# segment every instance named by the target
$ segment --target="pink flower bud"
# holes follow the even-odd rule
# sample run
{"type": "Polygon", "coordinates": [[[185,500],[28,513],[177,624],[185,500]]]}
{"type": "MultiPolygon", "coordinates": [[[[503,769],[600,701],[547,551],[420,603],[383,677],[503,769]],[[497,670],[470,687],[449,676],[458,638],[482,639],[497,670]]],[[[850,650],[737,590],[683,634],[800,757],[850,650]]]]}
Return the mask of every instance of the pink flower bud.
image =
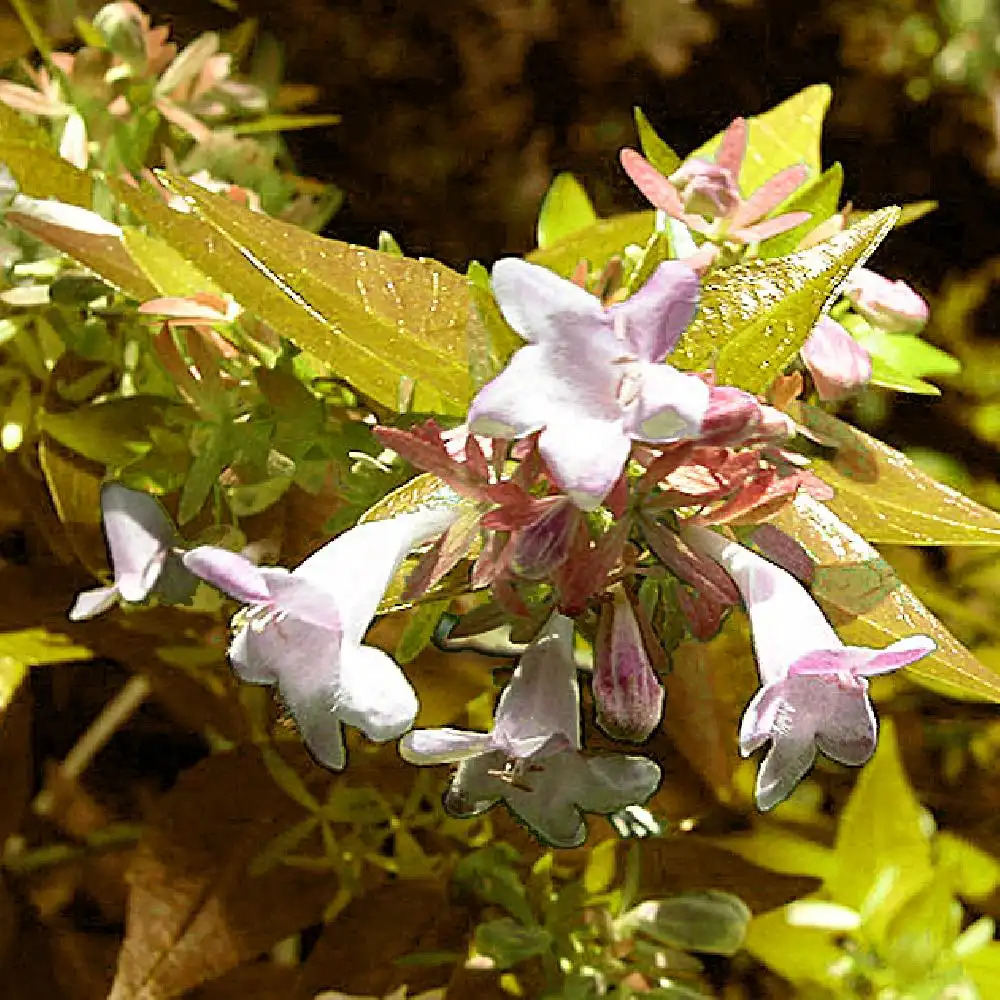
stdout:
{"type": "Polygon", "coordinates": [[[567,559],[570,543],[577,521],[577,508],[568,500],[562,500],[554,505],[539,519],[532,524],[514,532],[510,543],[511,549],[509,565],[514,572],[529,579],[543,579],[567,559]]]}
{"type": "Polygon", "coordinates": [[[928,303],[903,280],[893,281],[865,268],[857,267],[852,272],[844,286],[843,293],[860,313],[874,325],[888,333],[914,333],[922,329],[928,320],[929,310],[928,303]]]}
{"type": "Polygon", "coordinates": [[[736,387],[723,385],[710,387],[709,405],[702,423],[702,432],[700,438],[702,443],[723,445],[737,443],[755,435],[762,420],[761,405],[754,396],[736,387]]]}
{"type": "Polygon", "coordinates": [[[821,316],[801,350],[802,359],[811,374],[820,398],[827,401],[837,400],[847,396],[867,384],[872,374],[872,360],[866,349],[858,343],[842,325],[828,316],[821,316]]]}
{"type": "Polygon", "coordinates": [[[648,739],[659,722],[663,711],[664,693],[645,648],[639,625],[627,595],[619,586],[614,593],[612,604],[602,609],[595,651],[595,666],[592,687],[597,709],[597,723],[611,738],[638,742],[648,739]]]}
{"type": "Polygon", "coordinates": [[[669,178],[680,194],[684,210],[710,220],[731,215],[739,205],[741,200],[738,187],[731,171],[714,163],[694,158],[682,166],[669,178]]]}

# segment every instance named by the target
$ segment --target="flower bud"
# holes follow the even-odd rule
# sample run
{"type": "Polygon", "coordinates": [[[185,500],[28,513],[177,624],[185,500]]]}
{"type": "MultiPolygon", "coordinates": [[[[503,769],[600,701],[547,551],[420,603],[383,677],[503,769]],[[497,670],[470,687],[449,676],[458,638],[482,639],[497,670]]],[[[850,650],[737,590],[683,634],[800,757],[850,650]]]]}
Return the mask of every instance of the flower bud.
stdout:
{"type": "Polygon", "coordinates": [[[629,600],[622,587],[616,587],[612,603],[602,609],[595,651],[595,665],[592,688],[596,704],[598,724],[611,738],[638,742],[648,739],[659,722],[663,712],[664,692],[646,651],[639,625],[629,600]]]}
{"type": "Polygon", "coordinates": [[[723,385],[710,387],[709,405],[702,423],[701,439],[702,443],[725,445],[737,443],[754,436],[762,420],[761,406],[754,396],[736,387],[723,385]]]}
{"type": "Polygon", "coordinates": [[[893,281],[863,267],[856,267],[844,285],[843,292],[858,312],[880,329],[889,333],[916,333],[926,324],[929,313],[928,303],[903,280],[893,281]]]}
{"type": "Polygon", "coordinates": [[[145,32],[148,22],[138,5],[127,1],[106,4],[94,15],[93,26],[103,38],[111,52],[123,59],[127,63],[142,66],[146,59],[146,49],[145,32]]]}
{"type": "Polygon", "coordinates": [[[577,508],[568,500],[559,500],[541,518],[530,525],[513,533],[511,541],[510,567],[516,574],[529,579],[543,579],[566,560],[569,552],[570,541],[577,522],[577,508]]]}
{"type": "Polygon", "coordinates": [[[711,162],[694,159],[686,163],[671,175],[670,180],[676,187],[681,198],[685,211],[702,216],[710,220],[731,215],[740,204],[740,193],[730,170],[711,162]]]}
{"type": "Polygon", "coordinates": [[[872,360],[866,349],[858,343],[842,325],[828,316],[821,316],[801,350],[801,357],[813,378],[818,394],[822,400],[831,401],[841,399],[867,384],[872,374],[872,360]]]}

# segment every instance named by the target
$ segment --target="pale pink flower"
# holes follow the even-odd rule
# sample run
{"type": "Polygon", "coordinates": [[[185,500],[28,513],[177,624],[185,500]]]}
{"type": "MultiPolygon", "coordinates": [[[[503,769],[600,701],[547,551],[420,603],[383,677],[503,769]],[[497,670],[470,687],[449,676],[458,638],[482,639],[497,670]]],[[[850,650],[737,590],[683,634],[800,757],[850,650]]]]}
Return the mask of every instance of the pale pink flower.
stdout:
{"type": "Polygon", "coordinates": [[[872,360],[867,350],[853,338],[841,324],[824,314],[818,320],[800,352],[801,358],[811,374],[820,400],[835,401],[850,395],[867,384],[872,377],[872,360]]]}
{"type": "Polygon", "coordinates": [[[916,333],[925,326],[929,315],[928,303],[905,282],[900,280],[893,281],[863,267],[855,267],[846,281],[842,291],[858,312],[881,330],[891,333],[916,333]]]}

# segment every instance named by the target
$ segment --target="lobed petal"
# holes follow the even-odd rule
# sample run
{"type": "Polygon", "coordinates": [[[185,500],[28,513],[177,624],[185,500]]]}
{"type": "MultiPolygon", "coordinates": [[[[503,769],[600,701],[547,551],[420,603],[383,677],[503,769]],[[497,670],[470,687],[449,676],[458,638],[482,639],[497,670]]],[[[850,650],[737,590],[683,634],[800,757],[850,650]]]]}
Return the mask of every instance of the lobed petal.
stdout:
{"type": "Polygon", "coordinates": [[[627,806],[645,803],[656,791],[661,779],[661,769],[655,762],[645,757],[619,754],[606,755],[580,758],[584,763],[585,777],[577,791],[575,800],[582,810],[589,813],[609,814],[627,806]]]}
{"type": "Polygon", "coordinates": [[[637,358],[650,362],[659,362],[673,349],[693,319],[697,306],[700,288],[698,274],[682,261],[668,261],[661,264],[641,288],[625,301],[611,306],[607,309],[615,328],[637,358]]]}
{"type": "Polygon", "coordinates": [[[340,619],[333,595],[307,578],[280,568],[269,568],[261,571],[269,592],[272,605],[290,616],[320,628],[339,631],[340,619]]]}
{"type": "Polygon", "coordinates": [[[345,723],[359,729],[376,743],[398,738],[413,725],[419,706],[416,694],[400,667],[385,652],[370,646],[345,644],[340,651],[339,671],[331,678],[334,711],[345,723]]]}
{"type": "Polygon", "coordinates": [[[181,558],[184,566],[191,573],[244,604],[265,604],[270,602],[271,595],[265,572],[243,555],[218,547],[205,545],[194,548],[184,553],[181,558]]]}
{"type": "Polygon", "coordinates": [[[591,417],[581,412],[575,416],[568,414],[562,415],[558,421],[548,423],[539,438],[539,450],[553,476],[554,480],[576,506],[585,511],[596,509],[611,490],[620,476],[631,450],[631,442],[621,419],[609,420],[591,417]]]}
{"type": "Polygon", "coordinates": [[[589,328],[606,324],[603,306],[599,299],[574,283],[562,278],[546,268],[517,258],[503,258],[494,265],[492,273],[493,291],[503,316],[514,330],[526,341],[539,344],[559,340],[567,335],[567,329],[575,328],[584,331],[589,328]]]}
{"type": "Polygon", "coordinates": [[[172,522],[157,500],[149,494],[127,488],[111,481],[101,487],[101,502],[104,528],[108,543],[115,583],[122,598],[130,602],[139,602],[145,599],[154,586],[176,533],[172,522]]]}
{"type": "Polygon", "coordinates": [[[104,612],[118,602],[120,596],[117,587],[109,586],[84,591],[77,595],[73,605],[68,614],[69,620],[75,622],[86,620],[104,612]]]}
{"type": "Polygon", "coordinates": [[[399,744],[400,757],[410,763],[420,765],[429,765],[447,763],[454,763],[485,752],[489,750],[490,736],[486,734],[446,727],[435,729],[418,729],[405,734],[399,744]]]}
{"type": "Polygon", "coordinates": [[[806,738],[791,734],[775,741],[760,766],[757,777],[755,795],[758,808],[763,811],[768,811],[786,799],[811,768],[815,760],[816,747],[812,737],[806,738]]]}
{"type": "Polygon", "coordinates": [[[669,443],[699,437],[709,407],[710,387],[696,375],[680,371],[665,363],[656,364],[640,363],[638,395],[626,414],[626,429],[633,439],[655,443],[669,443]]]}
{"type": "Polygon", "coordinates": [[[820,317],[800,351],[801,358],[810,372],[820,398],[826,401],[835,401],[851,394],[868,383],[872,375],[872,359],[867,350],[853,338],[842,325],[826,315],[820,317]]]}
{"type": "Polygon", "coordinates": [[[504,370],[480,390],[471,403],[467,419],[470,430],[477,434],[506,439],[520,439],[542,428],[553,413],[552,399],[562,395],[563,386],[544,363],[544,351],[539,347],[525,347],[515,353],[504,370]]]}

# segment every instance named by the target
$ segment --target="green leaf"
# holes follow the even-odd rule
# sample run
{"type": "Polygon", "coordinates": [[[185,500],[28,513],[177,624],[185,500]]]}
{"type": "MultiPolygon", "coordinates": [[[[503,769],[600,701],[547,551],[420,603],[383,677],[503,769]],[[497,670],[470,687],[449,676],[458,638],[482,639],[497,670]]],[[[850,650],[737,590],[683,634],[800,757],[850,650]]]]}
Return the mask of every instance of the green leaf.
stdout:
{"type": "Polygon", "coordinates": [[[811,469],[836,490],[836,497],[827,504],[847,525],[873,543],[917,545],[1000,545],[1000,514],[982,506],[924,473],[906,456],[867,434],[814,407],[801,403],[792,415],[825,445],[837,449],[832,459],[815,458],[811,469]]]}
{"type": "Polygon", "coordinates": [[[818,245],[777,259],[758,260],[715,271],[703,284],[698,313],[669,359],[672,364],[692,371],[714,366],[720,383],[734,385],[754,393],[763,393],[794,359],[819,316],[852,268],[868,258],[891,228],[899,209],[886,208],[818,245]]]}
{"type": "Polygon", "coordinates": [[[947,873],[952,890],[963,898],[979,901],[989,898],[1000,883],[1000,862],[979,847],[947,831],[943,831],[935,837],[934,845],[937,867],[947,873]]]}
{"type": "Polygon", "coordinates": [[[147,219],[159,235],[247,307],[293,342],[330,365],[360,391],[385,406],[397,409],[401,386],[415,379],[414,407],[419,410],[464,413],[473,391],[468,371],[466,337],[471,303],[466,279],[442,264],[425,259],[401,258],[321,237],[247,209],[180,177],[162,175],[169,187],[185,199],[212,234],[206,247],[203,234],[198,245],[191,242],[191,227],[169,218],[147,219]],[[252,289],[241,283],[248,263],[257,276],[252,289]],[[228,270],[234,254],[244,260],[237,274],[228,270]],[[219,254],[220,243],[228,252],[219,254]]]}
{"type": "Polygon", "coordinates": [[[746,948],[757,959],[794,984],[831,981],[834,975],[827,971],[834,968],[844,959],[844,952],[834,944],[835,933],[825,929],[808,926],[796,926],[789,921],[793,904],[755,916],[751,922],[747,933],[746,948]]]}
{"type": "Polygon", "coordinates": [[[902,766],[892,719],[883,719],[877,749],[871,761],[863,768],[840,817],[834,851],[837,867],[824,886],[834,901],[858,911],[876,926],[889,920],[897,908],[932,878],[930,829],[902,766]],[[874,919],[872,893],[880,879],[886,884],[891,882],[883,874],[894,870],[895,876],[875,907],[882,920],[874,919]]]}
{"type": "Polygon", "coordinates": [[[681,158],[658,134],[640,108],[636,106],[633,111],[643,153],[652,166],[665,177],[669,177],[681,164],[681,158]]]}
{"type": "Polygon", "coordinates": [[[480,331],[470,322],[469,366],[472,379],[477,386],[481,386],[500,371],[514,352],[525,344],[522,340],[505,321],[494,298],[489,273],[482,264],[472,261],[468,268],[467,275],[471,295],[481,326],[480,331]]]}
{"type": "Polygon", "coordinates": [[[222,296],[223,292],[212,280],[204,275],[180,253],[166,242],[148,234],[136,227],[123,227],[122,241],[128,254],[155,290],[144,298],[152,298],[157,296],[190,297],[197,293],[206,293],[222,296]]]}
{"type": "Polygon", "coordinates": [[[0,718],[26,677],[31,667],[69,661],[89,659],[94,655],[90,649],[72,642],[67,636],[51,632],[42,627],[35,627],[0,633],[0,718]]]}
{"type": "Polygon", "coordinates": [[[595,268],[603,267],[612,256],[621,254],[625,247],[631,245],[644,246],[653,232],[655,215],[652,210],[618,215],[599,220],[584,228],[564,237],[551,245],[537,249],[526,255],[528,261],[544,266],[564,277],[569,277],[582,259],[595,268]]]}
{"type": "MultiPolygon", "coordinates": [[[[820,143],[824,118],[831,99],[831,88],[825,84],[818,84],[806,88],[765,113],[749,119],[747,151],[740,173],[739,182],[743,193],[748,195],[779,171],[795,164],[804,163],[814,177],[821,169],[820,143]]],[[[721,132],[689,157],[713,158],[721,140],[721,132]]]]}
{"type": "Polygon", "coordinates": [[[839,163],[835,163],[820,176],[802,187],[783,205],[782,212],[807,211],[811,213],[811,218],[788,231],[761,242],[759,255],[766,258],[781,256],[793,252],[807,234],[836,213],[839,205],[843,182],[843,169],[839,163]]]}
{"type": "Polygon", "coordinates": [[[56,199],[89,209],[92,207],[92,182],[90,176],[59,156],[45,131],[28,123],[12,108],[0,101],[0,163],[6,164],[17,183],[21,193],[35,198],[56,199]]]}
{"type": "Polygon", "coordinates": [[[899,579],[878,552],[827,507],[803,492],[770,521],[797,540],[816,565],[812,592],[846,643],[881,648],[900,638],[922,632],[937,643],[935,652],[904,669],[909,677],[949,696],[1000,702],[1000,676],[983,666],[923,605],[899,579]]]}
{"type": "Polygon", "coordinates": [[[925,376],[955,375],[961,372],[961,362],[953,356],[913,335],[887,333],[873,327],[861,317],[848,315],[840,321],[871,356],[873,364],[872,384],[896,390],[928,395],[940,395],[940,389],[924,380],[925,376]]]}
{"type": "Polygon", "coordinates": [[[751,915],[750,910],[742,900],[732,894],[716,890],[707,890],[699,892],[690,892],[663,900],[648,900],[640,904],[621,918],[618,924],[632,931],[640,931],[660,942],[681,950],[732,956],[742,946],[751,915]]]}
{"type": "Polygon", "coordinates": [[[230,128],[234,135],[250,135],[271,132],[294,130],[339,124],[342,117],[338,114],[304,114],[300,115],[282,114],[273,114],[255,120],[237,123],[230,128]]]}
{"type": "Polygon", "coordinates": [[[590,895],[596,895],[604,892],[609,889],[614,880],[616,869],[617,838],[609,838],[596,845],[590,850],[583,876],[583,885],[586,892],[590,895]]]}
{"type": "Polygon", "coordinates": [[[37,419],[40,429],[79,455],[110,467],[124,467],[147,454],[152,447],[149,432],[150,428],[161,424],[167,403],[161,398],[150,396],[133,396],[111,399],[59,413],[40,412],[37,419]]]}
{"type": "Polygon", "coordinates": [[[100,275],[111,284],[132,297],[141,301],[155,296],[156,290],[135,264],[120,240],[112,236],[84,232],[17,212],[7,212],[6,219],[24,231],[54,247],[100,275]]]}
{"type": "Polygon", "coordinates": [[[449,600],[429,601],[417,607],[410,612],[405,626],[395,648],[394,659],[403,666],[415,659],[430,643],[442,613],[448,608],[449,600]]]}
{"type": "Polygon", "coordinates": [[[478,925],[475,932],[475,948],[481,954],[490,957],[498,968],[505,969],[549,950],[552,944],[552,937],[547,930],[539,926],[525,926],[510,918],[501,918],[478,925]]]}
{"type": "Polygon", "coordinates": [[[486,903],[501,906],[524,927],[534,924],[535,920],[526,890],[514,866],[519,858],[517,852],[505,843],[499,842],[466,855],[456,865],[453,877],[456,883],[472,891],[486,903]]]}
{"type": "Polygon", "coordinates": [[[598,220],[592,204],[580,182],[571,173],[565,172],[556,176],[545,195],[540,209],[537,227],[538,246],[543,249],[562,239],[588,227],[598,220]]]}

